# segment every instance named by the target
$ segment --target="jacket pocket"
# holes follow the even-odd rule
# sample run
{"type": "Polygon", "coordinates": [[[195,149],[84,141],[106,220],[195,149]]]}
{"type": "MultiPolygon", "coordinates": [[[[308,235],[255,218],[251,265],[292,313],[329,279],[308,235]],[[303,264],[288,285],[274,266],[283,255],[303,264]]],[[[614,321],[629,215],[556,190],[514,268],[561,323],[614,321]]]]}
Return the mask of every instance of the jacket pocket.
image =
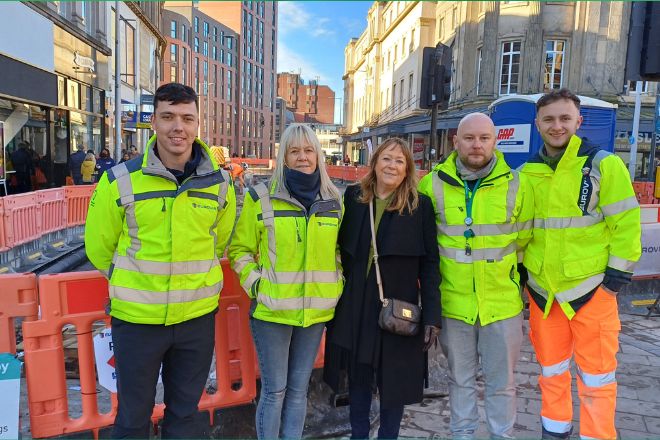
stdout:
{"type": "Polygon", "coordinates": [[[577,260],[563,261],[562,263],[562,267],[564,275],[567,279],[583,278],[603,272],[606,267],[608,261],[609,255],[608,253],[603,253],[593,256],[588,256],[586,255],[582,258],[577,260]]]}

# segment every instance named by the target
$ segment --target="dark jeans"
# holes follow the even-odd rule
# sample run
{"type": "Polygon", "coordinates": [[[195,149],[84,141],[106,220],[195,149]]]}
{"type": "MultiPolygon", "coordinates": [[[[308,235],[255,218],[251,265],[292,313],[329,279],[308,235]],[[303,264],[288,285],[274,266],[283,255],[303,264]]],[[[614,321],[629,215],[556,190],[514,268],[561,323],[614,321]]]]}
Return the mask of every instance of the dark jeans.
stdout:
{"type": "MultiPolygon", "coordinates": [[[[371,385],[364,383],[358,383],[349,379],[349,391],[351,434],[351,439],[368,439],[370,428],[369,416],[372,399],[372,389],[371,385]]],[[[387,408],[380,407],[380,424],[378,432],[378,439],[396,439],[398,436],[404,408],[404,405],[387,408]]]]}
{"type": "Polygon", "coordinates": [[[201,438],[208,423],[198,412],[198,406],[209,372],[214,345],[215,312],[172,326],[141,324],[136,324],[112,318],[112,334],[116,366],[118,398],[118,409],[111,438],[149,438],[151,424],[150,419],[154,404],[159,371],[162,363],[162,376],[165,408],[161,438],[201,438]]]}

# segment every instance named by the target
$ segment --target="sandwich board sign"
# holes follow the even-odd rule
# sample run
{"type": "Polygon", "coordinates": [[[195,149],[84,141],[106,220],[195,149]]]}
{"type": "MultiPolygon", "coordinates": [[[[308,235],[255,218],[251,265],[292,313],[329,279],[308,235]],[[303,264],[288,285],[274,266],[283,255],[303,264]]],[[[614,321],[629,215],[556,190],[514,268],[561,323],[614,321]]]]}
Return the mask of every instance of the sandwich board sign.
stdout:
{"type": "Polygon", "coordinates": [[[15,439],[19,437],[18,429],[19,421],[20,381],[22,362],[18,360],[10,353],[0,353],[0,409],[0,439],[15,439]]]}

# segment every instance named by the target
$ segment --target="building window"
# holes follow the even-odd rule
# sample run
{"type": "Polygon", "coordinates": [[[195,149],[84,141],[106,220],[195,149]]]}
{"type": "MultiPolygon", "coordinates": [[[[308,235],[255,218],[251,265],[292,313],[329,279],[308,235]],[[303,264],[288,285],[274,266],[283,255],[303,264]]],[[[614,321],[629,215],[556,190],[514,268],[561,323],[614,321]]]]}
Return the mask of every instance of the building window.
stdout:
{"type": "Polygon", "coordinates": [[[503,42],[502,45],[501,67],[500,84],[500,95],[504,95],[517,93],[518,89],[521,41],[503,42]]]}
{"type": "Polygon", "coordinates": [[[181,39],[183,42],[187,42],[188,41],[187,37],[186,28],[185,24],[182,24],[181,27],[181,39]]]}
{"type": "Polygon", "coordinates": [[[414,49],[415,43],[415,30],[414,27],[411,31],[411,36],[409,48],[409,53],[412,53],[414,49]]]}
{"type": "Polygon", "coordinates": [[[208,41],[204,41],[203,44],[203,54],[204,56],[208,56],[208,41]]]}
{"type": "Polygon", "coordinates": [[[171,21],[171,25],[170,34],[171,38],[177,39],[177,25],[176,21],[171,21]]]}
{"type": "Polygon", "coordinates": [[[174,44],[173,43],[170,47],[170,52],[171,56],[170,59],[171,63],[176,64],[177,62],[177,56],[178,46],[174,44]]]}
{"type": "Polygon", "coordinates": [[[218,40],[218,31],[217,27],[214,26],[213,31],[213,38],[214,42],[217,42],[218,40]]]}
{"type": "Polygon", "coordinates": [[[394,83],[392,89],[392,103],[395,108],[397,104],[396,99],[396,83],[394,83]]]}
{"type": "Polygon", "coordinates": [[[477,58],[476,79],[476,90],[477,96],[479,93],[480,85],[480,81],[481,79],[480,74],[482,58],[482,48],[477,49],[477,58]]]}
{"type": "Polygon", "coordinates": [[[414,75],[411,73],[409,76],[408,98],[408,106],[412,105],[413,100],[414,82],[414,75]]]}
{"type": "Polygon", "coordinates": [[[209,35],[209,23],[205,21],[203,24],[203,35],[204,37],[208,37],[209,35]]]}
{"type": "Polygon", "coordinates": [[[544,90],[547,91],[554,89],[561,89],[563,82],[563,72],[565,49],[565,41],[561,40],[549,40],[545,42],[546,50],[544,85],[544,90]]]}
{"type": "Polygon", "coordinates": [[[445,20],[443,16],[439,21],[438,32],[438,38],[442,40],[444,33],[444,22],[445,20]]]}
{"type": "Polygon", "coordinates": [[[403,107],[404,107],[404,79],[401,79],[400,83],[399,94],[399,98],[400,106],[403,107]]]}
{"type": "Polygon", "coordinates": [[[627,83],[627,87],[628,95],[635,95],[637,91],[636,88],[637,88],[637,84],[641,84],[641,93],[648,93],[649,89],[649,81],[638,81],[640,82],[632,81],[628,81],[627,83]]]}
{"type": "Polygon", "coordinates": [[[122,80],[133,87],[135,84],[135,54],[134,47],[135,30],[131,25],[122,20],[124,33],[124,54],[121,58],[123,70],[122,80]]]}
{"type": "Polygon", "coordinates": [[[198,37],[194,37],[194,51],[195,53],[199,53],[199,39],[198,37]]]}

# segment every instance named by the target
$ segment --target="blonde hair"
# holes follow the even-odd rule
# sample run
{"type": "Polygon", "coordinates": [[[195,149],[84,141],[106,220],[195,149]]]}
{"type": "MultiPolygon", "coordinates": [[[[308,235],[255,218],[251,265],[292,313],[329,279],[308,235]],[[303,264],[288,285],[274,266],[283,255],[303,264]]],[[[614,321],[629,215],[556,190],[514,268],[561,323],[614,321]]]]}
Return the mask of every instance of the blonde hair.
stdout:
{"type": "Polygon", "coordinates": [[[385,150],[398,147],[404,156],[406,161],[406,175],[403,181],[395,190],[389,204],[386,208],[387,211],[398,211],[401,216],[406,212],[411,213],[418,207],[419,199],[417,188],[419,180],[417,175],[411,150],[407,142],[400,138],[390,138],[381,143],[372,154],[369,163],[369,170],[365,176],[360,180],[361,194],[359,201],[363,203],[368,203],[374,199],[377,180],[375,166],[380,156],[385,150]]]}
{"type": "Polygon", "coordinates": [[[300,123],[293,123],[286,128],[281,137],[280,146],[276,159],[276,163],[271,182],[271,191],[285,186],[284,169],[286,165],[286,153],[288,149],[294,146],[300,146],[304,144],[308,144],[314,147],[317,157],[317,166],[319,170],[320,178],[320,194],[323,199],[336,199],[341,200],[341,196],[338,190],[332,182],[325,167],[324,154],[319,141],[315,133],[308,125],[300,123]]]}
{"type": "Polygon", "coordinates": [[[96,160],[96,158],[94,154],[90,152],[88,152],[85,157],[84,160],[85,161],[89,161],[96,160]]]}

